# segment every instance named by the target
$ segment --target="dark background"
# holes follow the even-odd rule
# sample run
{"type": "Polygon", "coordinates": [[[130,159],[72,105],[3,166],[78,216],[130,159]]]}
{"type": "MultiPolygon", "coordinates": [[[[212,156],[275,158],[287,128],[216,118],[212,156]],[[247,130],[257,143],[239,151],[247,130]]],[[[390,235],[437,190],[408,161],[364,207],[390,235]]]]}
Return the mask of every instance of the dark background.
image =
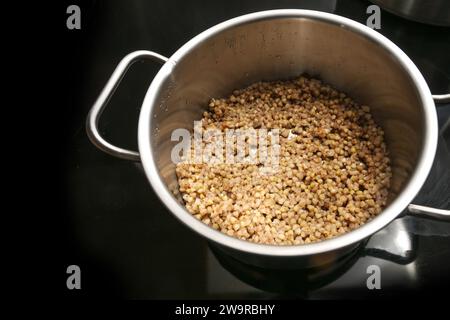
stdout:
{"type": "MultiPolygon", "coordinates": [[[[56,261],[50,268],[54,273],[58,292],[67,297],[111,297],[165,299],[188,298],[270,298],[279,296],[271,293],[239,289],[223,292],[211,290],[211,284],[204,278],[211,273],[210,256],[206,241],[175,220],[155,196],[139,164],[113,158],[96,149],[89,141],[85,132],[85,118],[91,106],[120,59],[132,50],[145,49],[169,56],[193,36],[218,23],[233,17],[256,11],[279,8],[295,8],[327,10],[327,1],[213,1],[137,0],[123,1],[63,1],[53,7],[52,13],[59,18],[51,20],[58,24],[58,36],[51,41],[54,48],[51,64],[57,75],[53,89],[60,98],[49,98],[59,124],[53,146],[52,169],[57,179],[49,191],[53,200],[45,200],[48,208],[56,213],[50,226],[52,237],[52,254],[56,261]],[[72,264],[79,265],[82,271],[82,290],[66,290],[66,267],[72,264]],[[66,25],[66,7],[75,3],[81,7],[81,30],[67,30],[66,25]]],[[[383,11],[381,32],[392,39],[416,62],[435,94],[450,91],[450,38],[448,29],[423,25],[397,18],[383,11]]],[[[128,72],[106,110],[100,124],[101,132],[107,140],[126,148],[137,149],[137,123],[142,99],[159,66],[151,63],[137,63],[128,72]]],[[[430,255],[428,262],[423,267],[423,276],[414,287],[416,293],[425,295],[441,290],[446,284],[449,263],[441,264],[430,255]]],[[[335,13],[343,15],[364,23],[367,16],[364,9],[371,3],[361,0],[338,0],[335,13]]],[[[343,293],[330,293],[328,297],[361,297],[361,292],[353,293],[350,289],[343,293]]],[[[443,252],[449,252],[450,243],[448,239],[438,244],[443,252]]],[[[448,205],[448,199],[443,196],[440,206],[448,205]]],[[[435,239],[424,239],[435,247],[435,239]]]]}

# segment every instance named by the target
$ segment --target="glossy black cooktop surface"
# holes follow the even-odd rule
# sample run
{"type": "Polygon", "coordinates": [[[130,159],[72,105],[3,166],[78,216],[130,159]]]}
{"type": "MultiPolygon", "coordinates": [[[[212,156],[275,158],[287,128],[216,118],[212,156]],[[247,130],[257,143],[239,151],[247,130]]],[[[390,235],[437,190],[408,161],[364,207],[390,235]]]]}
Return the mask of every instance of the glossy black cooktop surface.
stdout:
{"type": "MultiPolygon", "coordinates": [[[[333,12],[364,23],[368,16],[366,9],[370,2],[360,0],[234,1],[227,2],[158,0],[150,1],[81,1],[82,30],[65,31],[67,66],[67,139],[62,152],[61,188],[64,204],[62,210],[65,251],[60,253],[63,265],[78,264],[82,270],[83,289],[77,292],[67,291],[67,295],[161,299],[184,298],[283,298],[290,297],[313,298],[356,298],[424,294],[429,295],[450,284],[450,223],[407,217],[398,219],[370,239],[368,243],[340,264],[323,270],[301,270],[284,272],[254,268],[244,265],[221,253],[176,220],[159,201],[147,181],[140,164],[114,158],[101,152],[90,143],[85,132],[85,116],[116,65],[125,54],[138,49],[147,49],[169,56],[193,36],[221,21],[250,12],[279,8],[304,8],[333,12]],[[367,268],[376,264],[381,270],[381,290],[367,290],[367,268]]],[[[380,32],[401,47],[418,66],[435,94],[450,92],[450,29],[411,22],[382,11],[380,32]]],[[[142,99],[158,67],[150,63],[138,63],[131,68],[103,116],[100,127],[105,137],[116,145],[137,150],[137,122],[142,99]]],[[[437,107],[441,131],[436,161],[427,182],[414,202],[450,210],[450,130],[448,123],[450,116],[450,104],[437,107]]]]}

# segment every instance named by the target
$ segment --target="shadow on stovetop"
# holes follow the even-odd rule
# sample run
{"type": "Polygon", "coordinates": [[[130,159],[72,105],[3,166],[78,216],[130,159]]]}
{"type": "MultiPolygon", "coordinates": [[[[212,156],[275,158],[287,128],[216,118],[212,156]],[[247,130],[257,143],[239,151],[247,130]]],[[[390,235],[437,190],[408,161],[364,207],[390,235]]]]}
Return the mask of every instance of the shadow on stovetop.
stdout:
{"type": "MultiPolygon", "coordinates": [[[[418,250],[418,236],[409,232],[407,221],[403,218],[396,220],[384,230],[376,234],[369,240],[336,262],[312,268],[296,269],[268,269],[247,264],[228,255],[213,243],[209,244],[210,252],[223,269],[222,273],[217,272],[218,266],[209,268],[215,270],[215,274],[210,280],[212,288],[219,294],[229,291],[247,292],[247,296],[251,295],[253,291],[242,287],[236,290],[237,285],[224,284],[223,278],[228,278],[227,282],[236,282],[236,280],[228,277],[227,272],[250,287],[255,289],[253,294],[257,294],[258,290],[274,294],[273,298],[282,299],[302,299],[315,298],[318,292],[322,297],[326,292],[327,296],[333,291],[344,293],[349,288],[356,288],[367,292],[366,281],[368,276],[367,272],[367,266],[375,264],[387,272],[391,270],[409,273],[413,269],[418,250]]],[[[335,298],[340,296],[333,295],[327,297],[335,298]]],[[[229,296],[229,292],[225,296],[229,296]]]]}

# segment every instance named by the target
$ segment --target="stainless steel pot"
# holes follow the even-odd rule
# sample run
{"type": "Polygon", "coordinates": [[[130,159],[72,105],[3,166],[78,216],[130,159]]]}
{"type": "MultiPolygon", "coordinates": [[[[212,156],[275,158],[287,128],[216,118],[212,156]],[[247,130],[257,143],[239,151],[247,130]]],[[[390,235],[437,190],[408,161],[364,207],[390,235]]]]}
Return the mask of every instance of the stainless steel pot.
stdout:
{"type": "Polygon", "coordinates": [[[136,51],[126,56],[119,64],[88,115],[87,132],[92,142],[103,151],[120,158],[141,161],[148,179],[159,198],[179,220],[229,254],[245,263],[265,267],[310,267],[332,262],[351,251],[363,241],[401,215],[408,206],[410,214],[422,214],[449,219],[449,211],[409,205],[426,179],[432,165],[437,144],[438,128],[434,102],[426,82],[412,61],[395,45],[382,35],[359,23],[333,14],[306,10],[273,10],[244,15],[219,24],[203,32],[188,42],[168,59],[151,51],[136,51]],[[193,121],[201,118],[203,110],[210,98],[223,96],[235,89],[260,80],[283,79],[299,75],[304,72],[320,76],[323,80],[344,91],[360,102],[371,106],[375,118],[384,129],[392,162],[393,177],[389,204],[379,216],[356,230],[336,238],[312,244],[293,246],[279,246],[256,244],[231,237],[213,229],[193,217],[184,207],[178,193],[178,184],[170,154],[174,144],[171,140],[171,132],[178,128],[193,129],[193,121]],[[139,153],[116,147],[103,139],[96,126],[102,111],[128,67],[137,59],[150,59],[164,64],[149,87],[142,106],[138,131],[139,153]]]}
{"type": "Polygon", "coordinates": [[[446,0],[401,0],[403,1],[395,0],[370,0],[389,12],[414,21],[441,26],[450,26],[450,1],[446,0]]]}

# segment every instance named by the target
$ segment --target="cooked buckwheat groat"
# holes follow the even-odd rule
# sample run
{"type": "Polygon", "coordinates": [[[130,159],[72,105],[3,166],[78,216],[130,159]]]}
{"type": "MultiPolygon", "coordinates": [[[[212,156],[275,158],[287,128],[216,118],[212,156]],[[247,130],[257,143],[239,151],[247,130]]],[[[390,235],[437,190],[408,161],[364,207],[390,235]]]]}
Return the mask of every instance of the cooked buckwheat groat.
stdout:
{"type": "Polygon", "coordinates": [[[211,99],[208,111],[203,113],[202,129],[217,129],[223,132],[228,129],[251,128],[279,129],[279,164],[276,171],[270,174],[262,172],[260,163],[242,164],[220,163],[216,164],[184,162],[177,164],[176,171],[179,183],[179,188],[188,211],[207,225],[231,236],[261,244],[290,245],[305,244],[331,238],[354,230],[379,214],[386,204],[391,174],[387,150],[384,142],[383,131],[375,122],[368,106],[359,105],[349,97],[316,79],[302,76],[294,80],[256,83],[244,89],[234,91],[228,98],[211,99]]]}

